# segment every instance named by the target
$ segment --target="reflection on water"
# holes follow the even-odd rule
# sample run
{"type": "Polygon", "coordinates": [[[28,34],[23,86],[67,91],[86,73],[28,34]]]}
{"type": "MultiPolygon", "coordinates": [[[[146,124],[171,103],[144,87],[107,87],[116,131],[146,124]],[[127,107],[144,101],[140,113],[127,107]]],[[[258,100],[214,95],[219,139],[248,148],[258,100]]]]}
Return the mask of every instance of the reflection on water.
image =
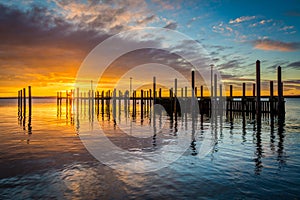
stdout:
{"type": "Polygon", "coordinates": [[[299,106],[292,105],[295,113],[289,110],[289,100],[287,104],[287,115],[285,121],[279,121],[275,119],[262,119],[261,125],[246,116],[238,117],[232,122],[221,115],[212,118],[194,113],[182,113],[171,117],[165,112],[157,107],[153,110],[145,103],[141,113],[141,101],[137,106],[134,114],[132,104],[129,106],[123,102],[100,101],[99,106],[86,99],[81,101],[56,104],[55,100],[34,100],[32,116],[17,117],[15,103],[0,102],[0,109],[1,114],[0,129],[2,139],[0,145],[0,195],[1,199],[14,198],[62,198],[71,199],[75,198],[110,199],[135,198],[152,199],[159,198],[163,195],[169,198],[230,198],[234,196],[238,198],[270,198],[296,198],[300,195],[296,186],[300,184],[300,178],[298,170],[300,166],[300,140],[297,116],[299,106]],[[82,144],[77,134],[82,130],[87,128],[92,129],[96,127],[94,122],[105,129],[108,138],[115,144],[127,151],[156,151],[181,134],[186,134],[188,139],[185,153],[177,160],[169,166],[158,171],[142,174],[128,174],[124,172],[116,171],[100,163],[89,154],[82,144]],[[208,133],[212,148],[206,157],[199,157],[203,143],[208,133]],[[84,122],[89,122],[86,128],[84,122]]]}
{"type": "MultiPolygon", "coordinates": [[[[152,149],[152,152],[169,142],[166,141],[171,138],[187,132],[191,135],[190,140],[189,150],[191,156],[198,156],[206,132],[210,134],[211,146],[208,153],[214,158],[214,154],[220,150],[219,143],[222,143],[224,138],[229,136],[232,142],[236,142],[235,136],[236,132],[240,130],[241,138],[241,144],[246,145],[249,141],[253,141],[254,147],[253,153],[254,169],[254,174],[260,175],[264,167],[263,158],[265,157],[266,149],[262,136],[266,131],[261,129],[269,129],[270,138],[269,143],[271,153],[274,153],[276,148],[275,143],[278,138],[277,153],[278,166],[280,169],[285,162],[284,142],[285,126],[284,120],[277,120],[274,116],[269,118],[260,118],[261,121],[253,120],[253,116],[248,115],[244,112],[237,114],[233,114],[236,118],[234,124],[233,119],[224,121],[224,112],[215,111],[219,113],[210,117],[204,114],[200,114],[193,110],[180,113],[173,113],[171,116],[166,113],[163,106],[157,104],[151,109],[151,100],[137,101],[138,100],[128,101],[114,98],[105,100],[101,103],[99,100],[94,102],[90,99],[82,99],[76,98],[73,100],[67,100],[65,106],[60,102],[57,106],[57,117],[61,120],[62,111],[66,110],[66,125],[70,124],[74,126],[77,134],[80,134],[81,128],[80,121],[89,121],[89,130],[92,130],[96,119],[105,132],[107,137],[116,145],[125,150],[143,151],[152,149]],[[253,138],[249,140],[249,133],[251,129],[253,133],[253,138]],[[279,137],[275,136],[275,126],[278,130],[276,132],[279,137]],[[230,134],[224,136],[224,131],[230,134]],[[276,119],[279,123],[274,123],[276,119]]],[[[113,98],[117,94],[113,94],[113,98]]],[[[186,107],[188,105],[180,105],[186,107]]]]}

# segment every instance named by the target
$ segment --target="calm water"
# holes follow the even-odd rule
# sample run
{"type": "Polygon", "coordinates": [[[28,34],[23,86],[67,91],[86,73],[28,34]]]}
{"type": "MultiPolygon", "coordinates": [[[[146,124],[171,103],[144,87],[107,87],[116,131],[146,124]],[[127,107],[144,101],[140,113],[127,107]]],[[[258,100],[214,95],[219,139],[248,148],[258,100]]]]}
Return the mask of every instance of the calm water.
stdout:
{"type": "MultiPolygon", "coordinates": [[[[148,199],[250,199],[260,198],[267,199],[298,199],[300,195],[300,99],[287,99],[285,124],[282,128],[275,122],[273,127],[268,120],[264,120],[260,132],[250,120],[235,119],[233,125],[220,118],[214,126],[207,120],[201,125],[197,123],[194,131],[199,134],[192,135],[186,150],[177,160],[166,167],[154,172],[140,173],[128,173],[113,169],[101,163],[89,154],[78,135],[83,128],[78,122],[94,120],[100,122],[102,128],[115,131],[107,136],[116,144],[129,151],[143,151],[145,146],[150,148],[148,143],[138,147],[122,137],[117,137],[112,134],[119,134],[113,129],[114,125],[112,117],[106,113],[91,116],[88,109],[78,111],[79,115],[71,115],[72,110],[68,109],[68,114],[63,102],[62,110],[58,110],[54,99],[33,101],[33,112],[30,124],[32,128],[28,128],[28,115],[24,122],[18,119],[16,100],[10,100],[0,99],[0,132],[1,136],[0,149],[0,199],[148,199]],[[204,131],[214,135],[215,141],[213,148],[205,157],[200,159],[197,155],[203,140],[204,131]]],[[[168,133],[156,139],[155,146],[162,149],[167,141],[171,141],[180,134],[191,134],[190,123],[186,123],[181,117],[174,128],[174,121],[163,115],[164,127],[169,127],[163,130],[168,133]]],[[[142,125],[139,117],[132,126],[138,129],[149,126],[150,122],[145,118],[142,125]]],[[[128,127],[125,116],[121,116],[115,123],[128,127]]]]}

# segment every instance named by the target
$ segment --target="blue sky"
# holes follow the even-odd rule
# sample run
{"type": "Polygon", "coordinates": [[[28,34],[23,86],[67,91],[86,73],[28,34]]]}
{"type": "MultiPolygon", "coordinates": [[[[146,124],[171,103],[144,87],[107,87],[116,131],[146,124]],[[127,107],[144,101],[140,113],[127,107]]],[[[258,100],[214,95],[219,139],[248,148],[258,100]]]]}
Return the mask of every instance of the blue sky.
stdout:
{"type": "Polygon", "coordinates": [[[68,86],[68,82],[72,81],[80,64],[89,51],[106,38],[123,31],[138,27],[164,27],[178,31],[198,41],[210,55],[217,69],[221,71],[226,81],[237,86],[242,82],[252,83],[254,79],[255,60],[260,59],[262,64],[262,72],[264,81],[276,79],[276,66],[281,65],[283,69],[284,86],[286,94],[300,94],[300,0],[276,1],[201,1],[171,1],[153,0],[141,1],[127,0],[123,1],[109,0],[72,1],[66,0],[42,0],[40,1],[0,1],[0,28],[1,32],[0,59],[1,96],[8,96],[13,92],[15,87],[31,80],[38,87],[48,87],[54,89],[68,86]],[[35,55],[43,49],[42,57],[35,55]],[[66,84],[55,84],[59,82],[66,84]],[[47,79],[47,83],[42,82],[47,79]]]}

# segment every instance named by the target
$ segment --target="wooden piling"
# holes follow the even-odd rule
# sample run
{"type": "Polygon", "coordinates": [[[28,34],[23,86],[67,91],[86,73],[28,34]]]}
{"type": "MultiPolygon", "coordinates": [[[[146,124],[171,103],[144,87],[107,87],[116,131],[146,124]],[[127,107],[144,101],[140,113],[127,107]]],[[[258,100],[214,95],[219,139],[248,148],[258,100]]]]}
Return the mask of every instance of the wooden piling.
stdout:
{"type": "Polygon", "coordinates": [[[203,97],[203,86],[201,84],[200,93],[202,99],[203,97]]]}
{"type": "Polygon", "coordinates": [[[233,87],[234,86],[230,85],[230,112],[229,110],[230,114],[230,122],[234,121],[233,120],[233,87]]]}
{"type": "Polygon", "coordinates": [[[277,111],[278,109],[278,117],[282,118],[282,115],[283,117],[285,110],[284,112],[283,101],[283,88],[282,79],[281,68],[282,67],[278,66],[277,71],[277,77],[278,93],[278,103],[277,107],[278,105],[277,111]]]}
{"type": "Polygon", "coordinates": [[[20,115],[20,89],[18,92],[18,118],[20,115]]]}
{"type": "Polygon", "coordinates": [[[162,96],[162,90],[163,89],[159,88],[159,97],[161,100],[162,96]]]}
{"type": "Polygon", "coordinates": [[[32,99],[31,90],[31,86],[28,86],[28,99],[29,113],[29,117],[31,117],[32,113],[32,99]]]}
{"type": "Polygon", "coordinates": [[[23,88],[23,116],[26,117],[26,90],[27,89],[23,88]]]}
{"type": "Polygon", "coordinates": [[[273,98],[274,95],[273,82],[274,81],[270,81],[270,96],[269,100],[270,104],[270,112],[271,120],[274,116],[274,107],[273,103],[274,99],[273,100],[274,96],[273,98]]]}
{"type": "Polygon", "coordinates": [[[141,121],[143,121],[143,115],[144,109],[143,111],[144,102],[143,104],[144,100],[144,94],[143,96],[144,93],[142,89],[141,91],[141,96],[140,105],[141,103],[140,107],[141,117],[141,121]]]}
{"type": "Polygon", "coordinates": [[[246,83],[243,83],[242,86],[242,112],[246,111],[245,110],[246,96],[246,83]]]}
{"type": "Polygon", "coordinates": [[[258,121],[260,121],[261,111],[261,88],[260,71],[260,62],[258,59],[256,62],[256,93],[257,91],[256,98],[256,114],[258,118],[258,121]]]}
{"type": "Polygon", "coordinates": [[[194,98],[195,94],[195,74],[194,70],[192,70],[191,75],[192,76],[191,79],[192,93],[192,98],[194,98]]]}
{"type": "Polygon", "coordinates": [[[177,109],[176,111],[177,105],[177,79],[175,78],[174,82],[174,86],[175,90],[174,91],[174,102],[173,100],[174,104],[174,109],[173,107],[174,111],[176,117],[177,115],[177,109]]]}
{"type": "Polygon", "coordinates": [[[217,74],[214,74],[214,95],[212,96],[217,97],[217,74]]]}
{"type": "Polygon", "coordinates": [[[153,80],[153,106],[156,102],[156,78],[154,75],[153,80]]]}

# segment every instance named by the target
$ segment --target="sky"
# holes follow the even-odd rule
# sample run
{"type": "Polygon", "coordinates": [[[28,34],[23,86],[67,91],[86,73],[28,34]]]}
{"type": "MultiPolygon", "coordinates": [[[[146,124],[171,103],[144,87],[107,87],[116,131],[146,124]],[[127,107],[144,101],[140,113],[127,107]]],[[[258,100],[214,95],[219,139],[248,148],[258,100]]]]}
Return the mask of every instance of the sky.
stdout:
{"type": "MultiPolygon", "coordinates": [[[[0,97],[15,97],[19,89],[32,85],[33,96],[55,96],[57,91],[62,91],[73,88],[76,75],[81,65],[92,50],[100,43],[117,34],[139,28],[150,27],[157,27],[177,31],[198,42],[204,50],[210,61],[202,61],[198,64],[208,66],[213,64],[215,69],[219,71],[226,89],[231,83],[234,87],[234,94],[240,95],[241,86],[244,81],[247,85],[247,94],[251,95],[252,85],[255,81],[255,60],[261,60],[262,88],[262,94],[268,95],[269,81],[273,80],[276,88],[276,67],[282,66],[284,90],[284,95],[300,95],[300,0],[275,1],[263,0],[242,1],[238,0],[211,0],[186,1],[180,0],[147,0],[143,1],[127,0],[46,0],[10,1],[0,0],[0,97]]],[[[183,51],[196,55],[199,50],[192,49],[189,40],[181,44],[174,44],[173,51],[169,52],[157,49],[144,49],[127,53],[114,61],[106,72],[101,84],[107,83],[108,87],[114,85],[127,72],[135,66],[152,63],[167,65],[185,74],[189,73],[187,63],[182,61],[177,53],[183,51]]],[[[164,46],[164,38],[151,38],[131,37],[126,45],[130,46],[142,41],[164,46]]],[[[153,67],[151,71],[155,71],[159,68],[153,67]]]]}

